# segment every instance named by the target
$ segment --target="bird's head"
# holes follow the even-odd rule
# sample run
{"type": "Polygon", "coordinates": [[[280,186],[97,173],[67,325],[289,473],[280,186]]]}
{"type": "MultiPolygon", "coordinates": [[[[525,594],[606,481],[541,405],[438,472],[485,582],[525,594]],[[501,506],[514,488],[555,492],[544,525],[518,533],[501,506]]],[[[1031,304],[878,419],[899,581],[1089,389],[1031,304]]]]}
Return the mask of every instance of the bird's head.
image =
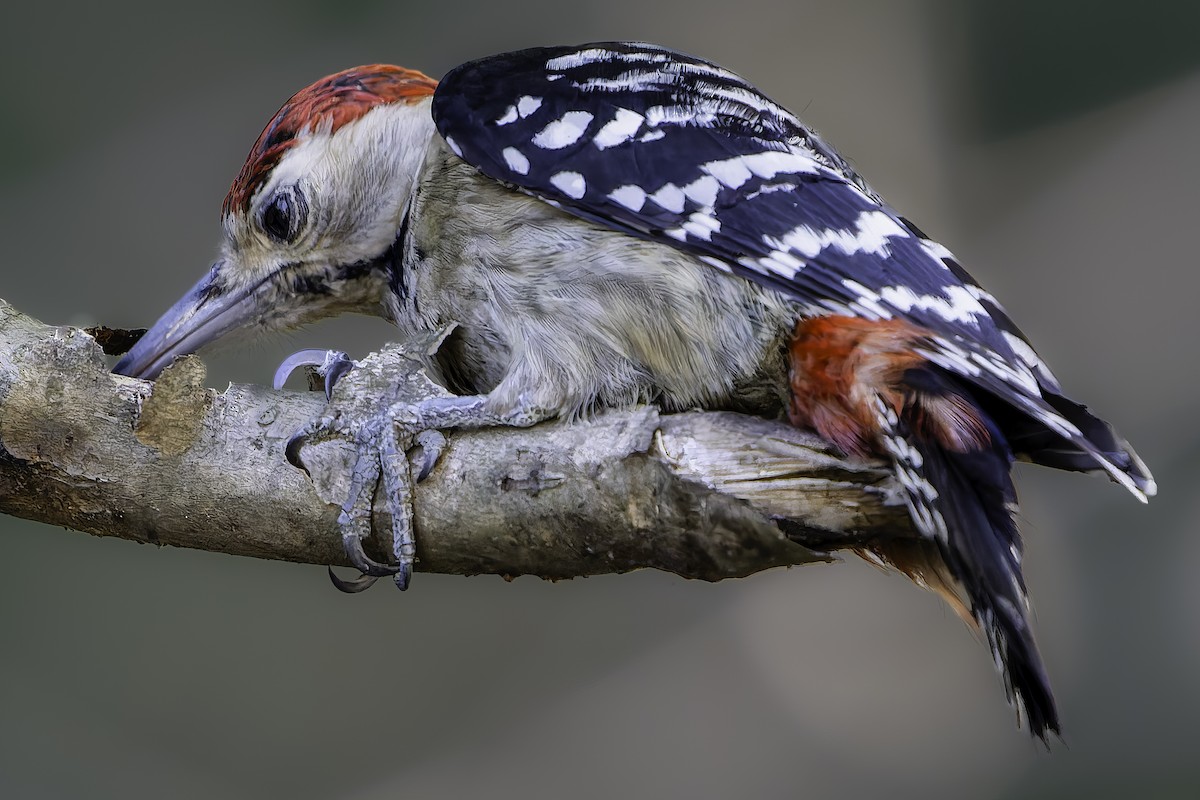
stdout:
{"type": "Polygon", "coordinates": [[[257,140],[223,203],[224,238],[220,257],[205,276],[158,321],[115,367],[117,373],[154,379],[176,356],[190,353],[236,329],[282,330],[345,311],[384,314],[382,302],[393,267],[394,248],[409,198],[434,129],[429,106],[436,82],[421,73],[387,65],[370,65],[333,74],[298,92],[277,112],[257,140]]]}

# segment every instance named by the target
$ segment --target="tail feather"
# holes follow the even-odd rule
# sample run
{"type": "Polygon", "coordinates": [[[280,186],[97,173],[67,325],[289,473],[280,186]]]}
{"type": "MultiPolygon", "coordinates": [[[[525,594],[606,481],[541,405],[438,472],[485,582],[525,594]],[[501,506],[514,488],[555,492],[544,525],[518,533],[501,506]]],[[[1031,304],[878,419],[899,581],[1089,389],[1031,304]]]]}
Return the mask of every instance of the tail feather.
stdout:
{"type": "MultiPolygon", "coordinates": [[[[974,446],[954,450],[926,432],[929,426],[921,396],[930,390],[930,375],[921,376],[922,390],[898,413],[880,396],[877,403],[877,422],[899,482],[905,489],[908,506],[918,528],[935,542],[950,574],[960,583],[975,622],[986,637],[1006,687],[1009,698],[1028,722],[1031,732],[1044,740],[1060,731],[1059,720],[1049,681],[1034,639],[1028,617],[1028,603],[1021,571],[1021,540],[1013,516],[1016,497],[1010,474],[1013,456],[1005,437],[983,410],[973,405],[974,418],[987,432],[974,446]]],[[[955,391],[948,377],[931,376],[943,386],[937,398],[954,394],[959,401],[971,402],[968,394],[955,391]]]]}
{"type": "Polygon", "coordinates": [[[1080,431],[1078,441],[1066,438],[1045,423],[1043,419],[991,395],[983,394],[976,397],[979,402],[1006,433],[1010,445],[1015,454],[1036,464],[1069,471],[1114,473],[1113,478],[1121,483],[1127,482],[1142,499],[1156,494],[1156,484],[1148,469],[1129,444],[1117,434],[1109,424],[1095,416],[1084,406],[1043,387],[1042,398],[1050,411],[1080,431]]]}
{"type": "Polygon", "coordinates": [[[1108,425],[1060,394],[1054,381],[1001,361],[978,342],[944,339],[901,319],[870,320],[843,315],[799,321],[789,347],[790,389],[789,419],[797,426],[811,427],[848,453],[888,456],[922,540],[914,542],[879,541],[865,546],[860,552],[874,562],[895,567],[940,595],[986,637],[1012,702],[1033,733],[1044,740],[1060,732],[1059,718],[1047,675],[1033,636],[1021,568],[1022,546],[1015,519],[1016,494],[1010,471],[1017,456],[1068,470],[1104,471],[1143,500],[1156,486],[1144,465],[1108,425]]]}
{"type": "MultiPolygon", "coordinates": [[[[1095,447],[1099,457],[1128,477],[1145,497],[1155,496],[1157,489],[1156,483],[1145,464],[1127,442],[1118,436],[1109,424],[1090,413],[1087,407],[1058,394],[1044,393],[1045,400],[1067,420],[1078,427],[1086,439],[1095,447]]],[[[1033,461],[1055,467],[1048,459],[1054,448],[1048,447],[1042,451],[1048,457],[1044,460],[1038,460],[1038,454],[1030,454],[1033,461]]],[[[1108,470],[1102,463],[1097,463],[1083,471],[1108,470]]]]}
{"type": "Polygon", "coordinates": [[[1049,732],[1059,733],[1059,719],[1048,678],[1029,624],[1027,595],[1021,572],[1021,540],[1013,516],[1015,492],[1009,473],[1012,457],[998,431],[993,428],[993,448],[969,453],[957,453],[918,442],[916,446],[924,458],[925,475],[939,493],[933,502],[948,529],[943,554],[952,572],[958,575],[971,602],[973,614],[985,635],[1004,677],[1009,699],[1023,709],[1032,732],[1045,740],[1049,732]]]}

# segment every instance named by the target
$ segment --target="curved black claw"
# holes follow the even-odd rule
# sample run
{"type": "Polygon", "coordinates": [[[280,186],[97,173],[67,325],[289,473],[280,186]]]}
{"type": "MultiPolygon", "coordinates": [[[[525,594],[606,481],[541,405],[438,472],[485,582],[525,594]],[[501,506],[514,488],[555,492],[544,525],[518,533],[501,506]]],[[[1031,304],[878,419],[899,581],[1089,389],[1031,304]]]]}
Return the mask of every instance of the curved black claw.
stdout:
{"type": "MultiPolygon", "coordinates": [[[[356,363],[344,353],[338,353],[342,358],[333,359],[322,369],[317,370],[324,373],[324,387],[327,400],[332,398],[333,389],[339,379],[355,367],[356,363]]],[[[331,357],[336,351],[330,351],[331,357]]]]}
{"type": "Polygon", "coordinates": [[[431,429],[422,432],[415,437],[415,442],[421,449],[421,461],[416,473],[415,480],[418,484],[425,480],[438,462],[447,443],[446,437],[442,432],[435,429],[431,429]]]}
{"type": "Polygon", "coordinates": [[[409,586],[412,572],[411,567],[407,564],[402,564],[400,570],[393,575],[393,580],[397,588],[401,591],[406,591],[409,586]]]}
{"type": "Polygon", "coordinates": [[[345,535],[343,539],[344,549],[352,564],[365,576],[377,577],[392,576],[406,571],[404,565],[393,565],[385,564],[375,561],[368,556],[363,548],[361,539],[354,535],[345,535]]]}
{"type": "Polygon", "coordinates": [[[303,431],[292,436],[288,441],[284,449],[284,454],[287,461],[294,467],[302,470],[311,476],[308,469],[300,455],[300,451],[308,439],[308,433],[303,431]]]}
{"type": "Polygon", "coordinates": [[[359,593],[371,587],[379,579],[375,576],[361,575],[357,578],[353,579],[343,579],[335,573],[332,567],[327,567],[328,575],[335,588],[345,593],[359,593]]]}
{"type": "Polygon", "coordinates": [[[300,367],[314,367],[316,373],[324,379],[324,388],[327,400],[331,399],[333,389],[339,379],[357,365],[345,352],[332,350],[306,349],[295,353],[285,359],[277,369],[273,378],[274,389],[281,389],[293,372],[300,367]]]}
{"type": "Polygon", "coordinates": [[[277,390],[282,388],[290,376],[296,369],[307,366],[320,368],[325,362],[328,351],[316,349],[306,349],[294,353],[286,358],[278,367],[273,378],[273,388],[277,390]]]}

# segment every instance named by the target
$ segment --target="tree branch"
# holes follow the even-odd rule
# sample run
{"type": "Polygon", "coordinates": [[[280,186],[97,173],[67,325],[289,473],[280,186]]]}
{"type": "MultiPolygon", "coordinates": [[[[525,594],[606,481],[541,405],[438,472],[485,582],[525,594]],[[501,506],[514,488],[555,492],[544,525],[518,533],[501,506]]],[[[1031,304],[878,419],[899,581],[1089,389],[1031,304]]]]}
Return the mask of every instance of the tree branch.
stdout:
{"type": "MultiPolygon", "coordinates": [[[[894,487],[880,465],[837,456],[822,441],[782,424],[731,413],[697,412],[667,415],[641,407],[630,412],[609,412],[583,423],[454,432],[437,468],[416,489],[414,501],[419,571],[464,574],[491,573],[562,578],[652,567],[707,580],[746,575],[770,567],[829,559],[828,552],[880,537],[915,536],[894,487]]],[[[363,361],[364,383],[337,392],[331,409],[321,395],[235,385],[220,393],[203,387],[204,367],[195,357],[180,360],[154,384],[111,374],[94,337],[79,329],[44,326],[0,300],[0,512],[105,536],[266,558],[320,564],[345,564],[336,522],[354,447],[340,439],[307,446],[302,454],[314,477],[290,466],[282,452],[289,438],[313,419],[330,411],[351,422],[370,404],[372,387],[386,381],[415,398],[433,390],[421,366],[436,340],[389,347],[363,361]]],[[[389,549],[390,521],[377,504],[371,553],[381,559],[389,549]]]]}

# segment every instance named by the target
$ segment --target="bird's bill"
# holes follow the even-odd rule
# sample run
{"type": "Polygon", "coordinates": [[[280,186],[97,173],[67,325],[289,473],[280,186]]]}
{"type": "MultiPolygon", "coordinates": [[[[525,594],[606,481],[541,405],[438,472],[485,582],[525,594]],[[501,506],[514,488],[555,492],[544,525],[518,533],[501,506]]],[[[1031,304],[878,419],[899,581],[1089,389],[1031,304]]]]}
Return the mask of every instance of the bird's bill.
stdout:
{"type": "Polygon", "coordinates": [[[263,289],[262,283],[241,289],[227,289],[222,279],[223,261],[218,261],[207,274],[162,316],[115,366],[114,372],[132,377],[155,379],[176,357],[193,353],[231,331],[249,325],[260,316],[261,308],[257,296],[263,289]]]}

